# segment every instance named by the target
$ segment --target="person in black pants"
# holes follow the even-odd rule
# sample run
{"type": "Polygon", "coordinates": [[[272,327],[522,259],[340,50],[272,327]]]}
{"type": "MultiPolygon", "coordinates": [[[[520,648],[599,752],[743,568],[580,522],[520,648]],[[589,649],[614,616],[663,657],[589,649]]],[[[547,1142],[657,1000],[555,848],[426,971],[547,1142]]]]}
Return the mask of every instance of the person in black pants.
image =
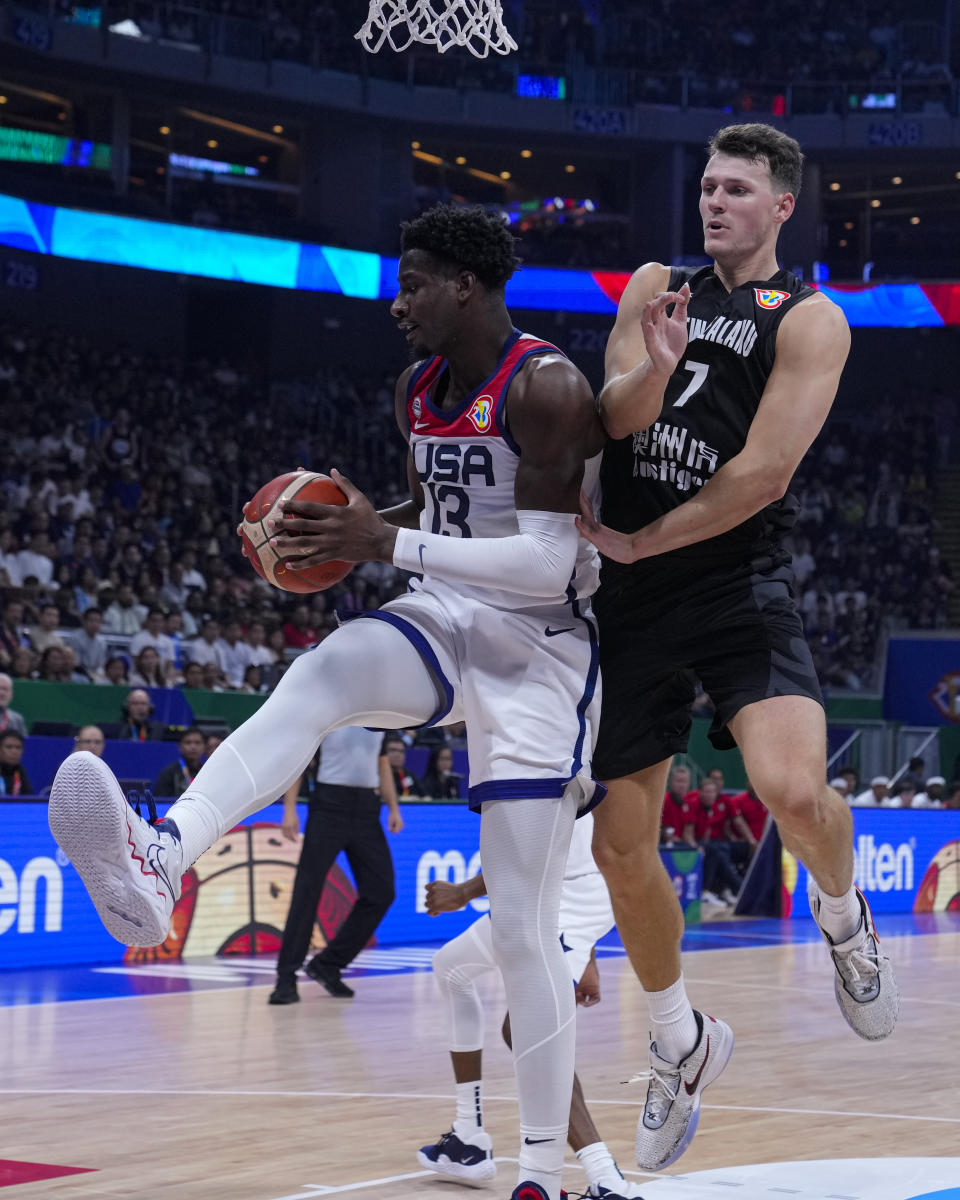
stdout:
{"type": "MultiPolygon", "coordinates": [[[[385,800],[389,809],[387,826],[391,833],[399,833],[403,827],[391,770],[382,750],[382,735],[360,727],[348,727],[330,732],[322,743],[316,791],[311,797],[301,853],[277,965],[277,984],[268,1001],[274,1006],[299,1002],[296,973],[307,954],[326,877],[340,850],[345,852],[356,882],[357,900],[332,940],[304,966],[304,972],[337,998],[351,998],[355,992],[341,979],[341,972],[365,946],[395,899],[394,869],[390,852],[380,821],[380,805],[385,800]]],[[[294,841],[300,831],[296,807],[298,783],[285,794],[284,835],[294,841]]]]}

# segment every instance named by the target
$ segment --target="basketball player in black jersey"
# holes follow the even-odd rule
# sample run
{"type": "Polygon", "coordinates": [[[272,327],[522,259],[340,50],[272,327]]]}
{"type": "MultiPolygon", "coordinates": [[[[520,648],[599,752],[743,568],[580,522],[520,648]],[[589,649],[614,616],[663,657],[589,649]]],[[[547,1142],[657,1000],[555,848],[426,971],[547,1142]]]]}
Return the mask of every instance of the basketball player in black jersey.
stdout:
{"type": "Polygon", "coordinates": [[[849,348],[850,334],[841,309],[776,264],[776,237],[797,202],[803,157],[797,142],[767,125],[749,124],[721,129],[710,142],[699,202],[710,267],[688,272],[649,262],[635,273],[624,292],[607,352],[599,409],[610,438],[602,469],[604,526],[585,508],[580,528],[606,556],[597,600],[604,696],[594,771],[610,788],[596,814],[594,852],[611,892],[618,928],[651,1006],[651,1079],[637,1134],[638,1163],[659,1170],[680,1156],[695,1132],[702,1089],[719,1076],[734,1046],[730,1027],[692,1009],[684,988],[679,948],[683,925],[680,906],[656,853],[660,816],[670,758],[687,747],[696,677],[716,706],[711,738],[718,749],[739,745],[753,787],[776,818],[784,844],[805,863],[817,885],[810,902],[833,958],[836,998],[850,1027],[868,1041],[887,1037],[898,1019],[899,993],[889,960],[881,953],[869,909],[853,883],[852,822],[846,803],[826,784],[826,726],[820,691],[794,599],[790,557],[780,542],[799,508],[787,486],[830,411],[849,348]]]}

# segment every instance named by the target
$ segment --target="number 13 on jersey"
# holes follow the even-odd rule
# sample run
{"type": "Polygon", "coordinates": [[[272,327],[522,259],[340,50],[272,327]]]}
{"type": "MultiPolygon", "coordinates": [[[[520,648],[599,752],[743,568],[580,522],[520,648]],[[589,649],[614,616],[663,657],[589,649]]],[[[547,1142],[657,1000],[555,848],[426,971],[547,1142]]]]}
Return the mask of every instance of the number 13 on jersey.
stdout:
{"type": "Polygon", "coordinates": [[[472,533],[467,521],[469,510],[469,497],[467,491],[459,486],[431,481],[424,484],[431,497],[433,511],[431,532],[449,536],[472,537],[472,533]]]}

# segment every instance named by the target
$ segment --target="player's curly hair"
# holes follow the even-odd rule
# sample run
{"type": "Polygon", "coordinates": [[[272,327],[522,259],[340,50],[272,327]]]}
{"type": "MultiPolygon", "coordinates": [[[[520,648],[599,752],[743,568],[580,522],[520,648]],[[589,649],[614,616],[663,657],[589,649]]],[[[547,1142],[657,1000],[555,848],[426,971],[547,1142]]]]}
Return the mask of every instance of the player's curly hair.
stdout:
{"type": "Polygon", "coordinates": [[[521,263],[515,252],[516,240],[500,215],[489,213],[479,206],[461,207],[448,204],[437,204],[415,219],[401,224],[401,248],[404,252],[415,249],[427,252],[440,263],[454,271],[469,270],[489,289],[501,290],[521,263]]]}
{"type": "Polygon", "coordinates": [[[717,131],[713,136],[707,146],[708,155],[721,153],[744,159],[753,163],[762,162],[767,164],[773,183],[797,198],[800,191],[804,156],[797,141],[770,125],[761,123],[745,123],[727,126],[717,131]]]}

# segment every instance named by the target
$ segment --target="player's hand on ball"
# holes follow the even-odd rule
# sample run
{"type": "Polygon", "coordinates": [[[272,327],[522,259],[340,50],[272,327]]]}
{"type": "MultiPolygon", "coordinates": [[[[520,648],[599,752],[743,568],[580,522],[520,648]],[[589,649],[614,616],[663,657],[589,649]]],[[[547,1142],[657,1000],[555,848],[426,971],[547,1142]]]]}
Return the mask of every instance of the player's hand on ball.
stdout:
{"type": "Polygon", "coordinates": [[[428,915],[434,916],[444,912],[454,912],[465,906],[466,902],[461,885],[442,880],[434,880],[426,885],[425,903],[428,915]]]}
{"type": "Polygon", "coordinates": [[[279,531],[269,541],[291,570],[302,570],[330,560],[349,562],[377,561],[392,562],[397,530],[382,519],[368,499],[340,472],[334,468],[329,475],[347,497],[347,505],[328,505],[307,501],[291,500],[282,502],[283,515],[279,531]]]}

